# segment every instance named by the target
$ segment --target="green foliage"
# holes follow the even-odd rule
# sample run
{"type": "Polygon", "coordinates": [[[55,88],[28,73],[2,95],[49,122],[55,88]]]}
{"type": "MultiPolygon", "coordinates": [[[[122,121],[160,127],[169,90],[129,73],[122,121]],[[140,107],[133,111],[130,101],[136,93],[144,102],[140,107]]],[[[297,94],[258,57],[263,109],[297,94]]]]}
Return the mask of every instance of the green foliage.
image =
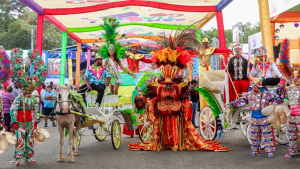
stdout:
{"type": "MultiPolygon", "coordinates": [[[[242,31],[244,32],[243,39],[243,43],[246,44],[248,43],[248,36],[252,35],[261,31],[260,22],[256,22],[255,24],[249,23],[251,22],[246,22],[246,23],[242,25],[242,31]]],[[[208,38],[209,42],[210,40],[209,46],[213,47],[212,38],[214,37],[218,38],[218,29],[216,28],[211,28],[211,29],[206,31],[202,31],[202,33],[203,37],[208,38]]],[[[233,38],[232,29],[226,29],[228,30],[224,30],[225,34],[226,46],[229,47],[231,43],[233,43],[234,40],[231,38],[233,38]]]]}
{"type": "Polygon", "coordinates": [[[16,18],[20,16],[20,14],[17,9],[13,8],[12,3],[15,3],[20,7],[24,8],[25,6],[25,5],[17,0],[0,0],[0,31],[1,29],[0,33],[5,30],[8,29],[8,25],[12,22],[16,20],[16,18]]]}
{"type": "MultiPolygon", "coordinates": [[[[7,25],[7,30],[3,31],[0,35],[0,45],[5,46],[3,47],[7,50],[12,50],[10,49],[15,48],[30,49],[31,47],[31,30],[32,28],[36,28],[37,18],[37,14],[33,11],[28,8],[23,8],[26,9],[24,13],[19,15],[19,17],[9,21],[7,25]]],[[[52,24],[46,20],[44,20],[43,41],[43,50],[51,50],[55,48],[61,48],[62,32],[52,24]]],[[[74,41],[70,38],[68,38],[68,44],[66,45],[74,45],[74,41]]],[[[34,47],[35,49],[36,33],[36,29],[34,29],[34,47]]],[[[13,17],[13,14],[9,16],[13,17]]]]}
{"type": "Polygon", "coordinates": [[[137,116],[136,118],[135,113],[132,109],[127,108],[129,109],[121,110],[118,111],[125,114],[128,114],[130,116],[132,123],[132,124],[137,125],[139,124],[137,120],[137,116]]]}

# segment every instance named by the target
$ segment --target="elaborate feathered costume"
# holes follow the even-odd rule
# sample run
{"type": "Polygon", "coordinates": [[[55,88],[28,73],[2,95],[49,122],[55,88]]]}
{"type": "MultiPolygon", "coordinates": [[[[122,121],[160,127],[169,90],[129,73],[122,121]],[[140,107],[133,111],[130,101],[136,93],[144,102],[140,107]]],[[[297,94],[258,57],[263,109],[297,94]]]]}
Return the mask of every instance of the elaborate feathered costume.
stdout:
{"type": "MultiPolygon", "coordinates": [[[[259,78],[255,78],[251,77],[250,72],[250,56],[249,54],[247,73],[248,78],[251,83],[251,90],[238,99],[230,103],[230,106],[234,108],[238,108],[243,106],[247,104],[252,113],[251,114],[251,120],[250,118],[251,123],[250,129],[251,135],[250,137],[252,142],[251,147],[252,153],[249,155],[253,156],[260,155],[261,151],[261,137],[265,137],[264,138],[265,151],[267,152],[269,157],[273,157],[273,153],[276,148],[275,146],[274,133],[269,121],[267,115],[262,113],[262,109],[269,105],[270,101],[271,102],[278,104],[283,102],[283,98],[280,97],[273,93],[267,92],[269,91],[264,91],[264,87],[260,86],[265,76],[265,69],[264,67],[263,75],[259,78]]],[[[265,55],[264,46],[261,49],[262,54],[265,55]]]]}
{"type": "Polygon", "coordinates": [[[290,101],[288,101],[291,110],[290,115],[288,118],[289,124],[288,132],[289,144],[290,148],[289,150],[289,154],[286,154],[285,157],[294,157],[299,156],[300,151],[300,147],[299,143],[300,135],[300,92],[299,94],[300,88],[300,70],[296,72],[295,73],[293,68],[290,64],[289,47],[289,40],[285,39],[281,45],[280,54],[279,58],[280,60],[279,68],[284,76],[281,81],[279,85],[279,90],[283,96],[284,96],[290,101]],[[290,84],[290,86],[286,86],[286,82],[290,84]]]}
{"type": "MultiPolygon", "coordinates": [[[[100,46],[100,47],[96,45],[99,49],[97,50],[97,54],[106,59],[105,65],[109,72],[111,76],[110,84],[113,85],[117,84],[121,85],[122,81],[118,68],[119,63],[119,59],[123,59],[124,58],[125,48],[118,42],[118,38],[119,39],[125,38],[125,34],[121,35],[116,31],[120,25],[119,21],[118,23],[116,18],[113,18],[109,17],[107,18],[103,18],[103,20],[104,24],[100,26],[103,28],[104,32],[102,33],[103,37],[98,40],[102,41],[103,38],[104,40],[104,45],[100,46]],[[116,58],[115,57],[113,61],[110,57],[109,50],[114,50],[116,58]]],[[[123,71],[131,75],[133,75],[127,69],[123,68],[123,71]]]]}
{"type": "Polygon", "coordinates": [[[177,30],[174,37],[170,37],[160,36],[161,40],[155,40],[162,46],[161,50],[153,51],[153,62],[160,68],[162,76],[153,80],[153,81],[148,82],[148,92],[145,96],[151,99],[147,102],[148,106],[146,112],[153,127],[152,139],[148,142],[144,142],[141,144],[130,144],[128,149],[137,150],[141,149],[146,150],[163,150],[170,149],[174,151],[183,150],[200,150],[223,151],[229,151],[229,148],[221,146],[220,144],[215,141],[203,140],[197,132],[191,121],[192,115],[192,102],[188,99],[189,93],[188,86],[188,82],[177,76],[180,70],[183,69],[195,54],[199,54],[198,51],[202,49],[201,43],[196,39],[196,35],[187,29],[183,30],[184,31],[177,30]]]}
{"type": "Polygon", "coordinates": [[[34,140],[34,132],[37,127],[37,123],[39,122],[39,117],[36,115],[39,114],[39,106],[36,100],[35,96],[31,95],[33,91],[45,81],[47,74],[47,68],[43,61],[41,56],[38,53],[40,52],[37,50],[29,50],[28,56],[32,62],[32,65],[34,65],[34,71],[32,75],[29,75],[29,72],[24,72],[23,57],[23,53],[22,49],[16,48],[12,50],[11,56],[14,70],[12,80],[23,92],[16,98],[11,107],[11,111],[10,113],[13,124],[16,131],[17,139],[17,143],[15,147],[14,157],[17,160],[16,165],[20,165],[20,159],[25,158],[27,163],[34,163],[36,162],[30,158],[34,155],[34,148],[33,150],[34,140]]]}

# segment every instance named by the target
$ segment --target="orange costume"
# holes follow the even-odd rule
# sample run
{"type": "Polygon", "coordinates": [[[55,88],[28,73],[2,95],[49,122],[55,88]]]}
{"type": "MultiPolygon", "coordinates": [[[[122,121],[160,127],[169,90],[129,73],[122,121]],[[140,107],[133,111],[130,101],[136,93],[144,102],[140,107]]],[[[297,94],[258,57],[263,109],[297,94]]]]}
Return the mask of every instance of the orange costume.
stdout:
{"type": "MultiPolygon", "coordinates": [[[[139,54],[131,52],[125,52],[128,57],[127,56],[128,70],[132,73],[139,73],[140,71],[139,66],[139,62],[141,61],[145,63],[152,63],[152,60],[150,59],[144,58],[146,57],[142,54],[139,54]]],[[[131,50],[133,47],[137,47],[137,51],[139,48],[140,47],[136,44],[134,44],[131,46],[131,50]]]]}
{"type": "MultiPolygon", "coordinates": [[[[142,142],[141,144],[137,143],[129,144],[129,150],[151,150],[156,151],[170,149],[174,151],[191,150],[229,151],[229,148],[222,146],[217,141],[203,140],[194,127],[191,121],[192,115],[192,103],[189,99],[189,93],[188,82],[181,77],[177,77],[180,70],[186,67],[187,63],[191,61],[191,56],[195,55],[194,51],[173,45],[172,36],[169,40],[170,46],[164,46],[165,48],[158,51],[154,51],[153,62],[155,62],[160,69],[162,77],[160,78],[156,78],[147,82],[147,94],[142,97],[150,98],[145,109],[145,113],[153,126],[153,131],[151,134],[151,141],[142,142]]],[[[182,46],[186,45],[184,41],[182,46]]]]}

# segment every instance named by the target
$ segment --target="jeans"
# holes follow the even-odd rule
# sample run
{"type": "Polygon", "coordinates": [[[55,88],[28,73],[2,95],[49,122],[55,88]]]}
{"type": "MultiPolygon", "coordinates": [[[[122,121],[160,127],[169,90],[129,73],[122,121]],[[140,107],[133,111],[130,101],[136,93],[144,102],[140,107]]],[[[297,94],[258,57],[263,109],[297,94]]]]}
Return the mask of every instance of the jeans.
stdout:
{"type": "Polygon", "coordinates": [[[195,123],[195,118],[198,107],[198,103],[197,102],[193,102],[193,110],[192,119],[192,123],[195,127],[196,126],[195,123]]]}

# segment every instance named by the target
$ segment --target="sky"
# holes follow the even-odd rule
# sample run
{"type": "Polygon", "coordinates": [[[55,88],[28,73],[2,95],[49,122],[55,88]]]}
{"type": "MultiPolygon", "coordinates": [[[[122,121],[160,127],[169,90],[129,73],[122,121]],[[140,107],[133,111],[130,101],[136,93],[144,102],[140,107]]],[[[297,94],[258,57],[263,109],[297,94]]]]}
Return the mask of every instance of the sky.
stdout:
{"type": "MultiPolygon", "coordinates": [[[[254,23],[260,21],[259,14],[258,0],[234,0],[222,11],[223,15],[223,20],[225,30],[226,29],[232,29],[233,25],[234,25],[239,22],[245,23],[248,22],[254,23]]],[[[210,27],[217,28],[217,26],[216,17],[215,17],[203,27],[202,30],[208,30],[212,28],[210,27]]]]}

